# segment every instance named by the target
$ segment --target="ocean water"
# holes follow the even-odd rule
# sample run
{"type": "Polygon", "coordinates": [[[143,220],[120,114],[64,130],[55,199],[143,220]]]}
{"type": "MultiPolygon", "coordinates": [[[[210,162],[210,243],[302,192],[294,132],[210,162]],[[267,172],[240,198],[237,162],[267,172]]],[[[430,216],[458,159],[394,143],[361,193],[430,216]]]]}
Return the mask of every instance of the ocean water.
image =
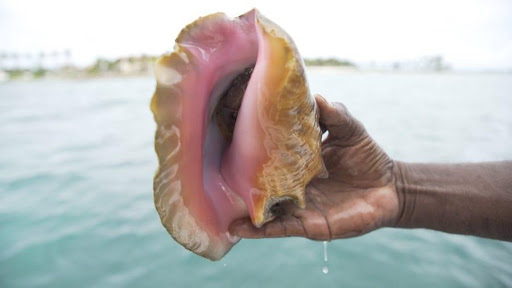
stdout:
{"type": "MultiPolygon", "coordinates": [[[[297,238],[254,240],[243,240],[220,262],[211,262],[192,254],[173,241],[161,225],[152,201],[152,177],[156,168],[156,158],[153,148],[154,123],[148,106],[154,87],[152,78],[125,78],[70,81],[48,80],[0,84],[0,287],[467,287],[512,287],[512,243],[424,230],[382,229],[358,238],[333,241],[327,245],[329,273],[324,273],[323,243],[297,238]]],[[[343,102],[366,126],[370,133],[392,157],[403,161],[444,162],[477,161],[512,159],[512,74],[405,74],[345,73],[329,70],[313,70],[308,73],[312,91],[319,92],[330,100],[343,102]]]]}

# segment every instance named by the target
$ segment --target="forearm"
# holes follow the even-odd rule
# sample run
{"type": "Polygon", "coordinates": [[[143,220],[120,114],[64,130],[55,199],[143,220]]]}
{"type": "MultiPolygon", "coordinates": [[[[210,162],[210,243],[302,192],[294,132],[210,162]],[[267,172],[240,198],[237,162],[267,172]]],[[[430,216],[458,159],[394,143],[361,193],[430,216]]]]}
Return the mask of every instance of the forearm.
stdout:
{"type": "Polygon", "coordinates": [[[512,161],[497,162],[466,164],[418,164],[395,162],[395,180],[399,201],[399,211],[395,227],[410,228],[425,228],[460,234],[466,234],[503,240],[512,241],[512,161]]]}

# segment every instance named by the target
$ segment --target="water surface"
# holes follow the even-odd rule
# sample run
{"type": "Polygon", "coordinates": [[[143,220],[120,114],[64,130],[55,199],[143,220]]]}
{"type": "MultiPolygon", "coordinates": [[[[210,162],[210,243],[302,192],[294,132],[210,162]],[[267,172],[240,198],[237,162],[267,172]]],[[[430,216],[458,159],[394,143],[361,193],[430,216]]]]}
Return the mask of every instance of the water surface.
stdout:
{"type": "MultiPolygon", "coordinates": [[[[49,80],[0,84],[0,287],[320,287],[512,287],[512,244],[493,240],[422,230],[383,229],[358,238],[334,241],[328,244],[328,274],[321,273],[324,263],[322,243],[299,238],[256,240],[242,240],[221,262],[210,262],[192,254],[173,241],[161,225],[152,202],[152,178],[157,165],[152,143],[155,126],[149,108],[149,100],[155,86],[151,78],[131,78],[70,81],[49,80]]],[[[479,161],[512,159],[512,75],[488,74],[399,74],[345,73],[317,70],[309,74],[312,91],[319,92],[331,101],[341,101],[364,123],[371,134],[391,157],[405,161],[444,162],[479,161]]]]}

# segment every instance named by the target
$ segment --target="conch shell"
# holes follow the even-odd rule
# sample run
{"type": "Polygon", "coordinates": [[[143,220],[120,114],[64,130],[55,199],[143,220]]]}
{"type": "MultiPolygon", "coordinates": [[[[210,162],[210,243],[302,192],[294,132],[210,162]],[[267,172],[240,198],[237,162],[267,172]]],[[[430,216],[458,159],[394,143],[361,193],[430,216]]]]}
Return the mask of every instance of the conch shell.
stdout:
{"type": "Polygon", "coordinates": [[[235,219],[249,215],[254,225],[258,227],[274,218],[271,207],[280,201],[293,200],[300,208],[305,206],[305,187],[312,178],[325,172],[320,150],[321,138],[316,105],[307,84],[302,60],[291,38],[282,29],[254,9],[232,20],[220,12],[200,18],[183,29],[177,38],[174,52],[163,56],[157,61],[155,69],[157,85],[151,104],[157,126],[155,144],[159,167],[154,179],[154,201],[163,225],[174,239],[192,252],[213,260],[221,259],[239,239],[229,234],[228,227],[235,219]]]}

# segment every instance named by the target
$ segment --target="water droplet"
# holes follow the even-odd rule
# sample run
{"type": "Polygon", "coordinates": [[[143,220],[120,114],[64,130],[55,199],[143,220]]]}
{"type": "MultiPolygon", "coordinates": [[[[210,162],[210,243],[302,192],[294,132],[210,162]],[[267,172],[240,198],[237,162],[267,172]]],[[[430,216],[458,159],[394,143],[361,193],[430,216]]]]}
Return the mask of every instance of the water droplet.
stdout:
{"type": "Polygon", "coordinates": [[[327,264],[328,260],[327,245],[327,241],[323,241],[323,248],[324,262],[326,262],[327,264]]]}
{"type": "Polygon", "coordinates": [[[328,260],[327,245],[327,241],[323,241],[323,254],[324,266],[322,267],[322,271],[325,275],[326,274],[329,272],[328,265],[328,260]]]}

